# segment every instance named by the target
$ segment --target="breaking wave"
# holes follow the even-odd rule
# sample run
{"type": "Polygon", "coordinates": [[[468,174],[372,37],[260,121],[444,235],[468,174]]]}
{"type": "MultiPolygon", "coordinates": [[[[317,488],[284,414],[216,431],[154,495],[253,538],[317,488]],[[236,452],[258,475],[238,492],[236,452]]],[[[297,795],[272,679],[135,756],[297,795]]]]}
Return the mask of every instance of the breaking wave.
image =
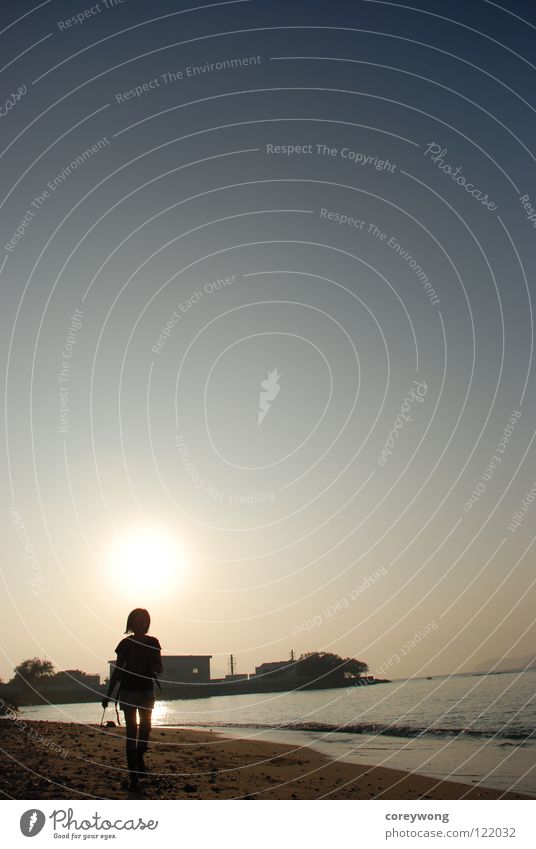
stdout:
{"type": "MultiPolygon", "coordinates": [[[[322,734],[336,732],[349,734],[382,735],[394,737],[413,738],[423,737],[430,738],[465,738],[485,739],[498,738],[510,741],[516,741],[519,745],[526,741],[536,740],[536,728],[523,727],[519,728],[510,728],[506,727],[482,729],[427,726],[422,727],[392,724],[368,723],[348,724],[338,725],[319,722],[292,722],[275,724],[212,722],[209,727],[247,728],[317,732],[322,734]]],[[[207,727],[207,723],[181,723],[182,726],[200,726],[207,727]]]]}

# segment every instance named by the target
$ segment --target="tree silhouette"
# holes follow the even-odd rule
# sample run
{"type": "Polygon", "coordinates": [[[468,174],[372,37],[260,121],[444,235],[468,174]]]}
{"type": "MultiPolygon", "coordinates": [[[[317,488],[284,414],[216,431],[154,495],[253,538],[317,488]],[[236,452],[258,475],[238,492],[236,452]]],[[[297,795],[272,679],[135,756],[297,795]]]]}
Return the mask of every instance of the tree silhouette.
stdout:
{"type": "Polygon", "coordinates": [[[296,664],[296,673],[311,679],[323,678],[332,681],[353,680],[368,672],[368,666],[365,662],[352,658],[343,658],[337,654],[325,652],[309,652],[301,655],[296,664]]]}
{"type": "Polygon", "coordinates": [[[354,658],[346,658],[344,662],[344,672],[346,678],[359,678],[368,672],[369,668],[367,664],[354,658]]]}
{"type": "Polygon", "coordinates": [[[12,683],[20,685],[32,686],[37,683],[41,682],[50,676],[54,673],[54,666],[50,660],[42,660],[36,657],[29,659],[25,660],[15,667],[12,683]]]}

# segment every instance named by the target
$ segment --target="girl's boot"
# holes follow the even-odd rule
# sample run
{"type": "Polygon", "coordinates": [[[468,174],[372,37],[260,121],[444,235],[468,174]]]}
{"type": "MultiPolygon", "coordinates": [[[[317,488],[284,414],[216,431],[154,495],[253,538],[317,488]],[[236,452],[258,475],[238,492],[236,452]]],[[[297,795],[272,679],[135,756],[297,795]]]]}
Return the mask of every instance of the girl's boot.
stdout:
{"type": "Polygon", "coordinates": [[[147,743],[138,743],[136,754],[136,766],[138,774],[146,774],[147,770],[146,765],[144,760],[144,756],[148,748],[147,743]]]}
{"type": "Polygon", "coordinates": [[[139,784],[137,768],[137,754],[135,749],[131,751],[127,751],[127,760],[129,775],[129,790],[139,790],[139,784]]]}

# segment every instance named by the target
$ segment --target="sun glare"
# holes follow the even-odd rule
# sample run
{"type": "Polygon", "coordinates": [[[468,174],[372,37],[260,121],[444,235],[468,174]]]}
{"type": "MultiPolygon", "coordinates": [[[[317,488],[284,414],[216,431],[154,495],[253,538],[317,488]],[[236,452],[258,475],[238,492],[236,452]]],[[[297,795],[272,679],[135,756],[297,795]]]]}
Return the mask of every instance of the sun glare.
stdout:
{"type": "Polygon", "coordinates": [[[108,559],[109,576],[126,591],[130,590],[134,593],[143,593],[147,595],[159,595],[170,590],[182,577],[186,566],[186,553],[173,535],[161,529],[152,527],[139,527],[128,530],[116,538],[112,544],[108,559]]]}

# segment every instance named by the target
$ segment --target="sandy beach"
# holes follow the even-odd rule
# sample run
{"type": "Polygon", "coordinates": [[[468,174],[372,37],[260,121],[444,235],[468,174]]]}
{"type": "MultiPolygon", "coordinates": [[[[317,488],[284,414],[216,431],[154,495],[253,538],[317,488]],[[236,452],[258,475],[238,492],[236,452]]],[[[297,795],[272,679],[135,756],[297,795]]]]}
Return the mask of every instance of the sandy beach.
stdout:
{"type": "MultiPolygon", "coordinates": [[[[142,779],[141,797],[153,799],[453,799],[524,799],[528,796],[449,781],[441,781],[425,776],[392,769],[331,761],[311,748],[244,739],[227,739],[217,732],[157,727],[153,731],[147,758],[148,775],[142,779]]],[[[0,721],[0,746],[2,753],[2,769],[0,773],[0,794],[6,799],[128,799],[123,727],[102,728],[97,724],[5,720],[0,721]]]]}

